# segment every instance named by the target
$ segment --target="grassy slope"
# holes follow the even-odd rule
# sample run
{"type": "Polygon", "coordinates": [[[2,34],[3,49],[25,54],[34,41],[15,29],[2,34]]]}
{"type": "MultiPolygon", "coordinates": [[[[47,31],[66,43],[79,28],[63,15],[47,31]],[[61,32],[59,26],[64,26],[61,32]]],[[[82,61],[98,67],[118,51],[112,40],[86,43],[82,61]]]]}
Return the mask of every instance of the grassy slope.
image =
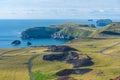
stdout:
{"type": "MultiPolygon", "coordinates": [[[[110,34],[106,34],[100,33],[104,31],[109,31],[113,32],[118,33],[120,32],[120,23],[119,22],[115,22],[113,23],[108,25],[102,28],[98,29],[91,34],[90,37],[98,37],[102,38],[100,37],[104,38],[108,37],[106,38],[114,38],[115,36],[115,35],[110,34]]],[[[116,35],[116,36],[117,39],[118,35],[116,35]]]]}
{"type": "MultiPolygon", "coordinates": [[[[72,41],[65,45],[68,45],[77,49],[78,49],[80,54],[87,54],[91,57],[94,59],[92,60],[96,63],[92,66],[87,67],[90,68],[94,69],[94,70],[86,74],[82,75],[70,75],[77,79],[80,80],[108,80],[111,78],[113,78],[119,76],[120,72],[120,57],[116,56],[109,56],[101,54],[98,53],[99,50],[103,49],[112,45],[115,44],[120,41],[120,39],[105,39],[101,40],[89,39],[79,39],[81,40],[76,40],[72,41]],[[102,71],[102,75],[101,73],[102,71]]],[[[39,54],[52,54],[47,52],[44,52],[42,51],[46,49],[41,47],[39,48],[32,48],[22,49],[15,51],[13,50],[15,49],[0,49],[0,54],[7,51],[12,50],[11,52],[7,52],[4,56],[0,61],[0,69],[0,80],[30,80],[29,75],[26,64],[24,64],[32,55],[39,54]]],[[[72,68],[72,66],[71,64],[67,64],[63,62],[58,62],[56,61],[52,62],[48,61],[44,61],[43,62],[42,57],[38,56],[40,57],[35,58],[32,63],[33,64],[32,71],[33,72],[36,79],[37,80],[40,78],[40,80],[55,80],[55,78],[59,77],[54,75],[57,71],[68,68],[72,68]]],[[[105,54],[112,54],[111,51],[115,53],[112,53],[116,55],[120,55],[119,52],[120,45],[118,45],[112,48],[113,49],[107,50],[105,52],[105,54]]]]}
{"type": "MultiPolygon", "coordinates": [[[[92,66],[87,67],[87,68],[91,68],[94,70],[86,74],[82,75],[70,75],[73,77],[79,80],[109,80],[111,78],[115,78],[113,77],[119,76],[120,72],[120,62],[119,64],[120,60],[119,57],[113,56],[109,56],[98,53],[100,49],[101,50],[105,48],[115,44],[120,41],[120,39],[107,39],[103,40],[87,39],[82,39],[78,40],[75,40],[65,45],[67,45],[71,46],[77,49],[78,49],[80,54],[87,54],[91,57],[92,57],[94,62],[96,63],[92,66]],[[103,74],[100,73],[102,72],[103,74]]],[[[33,69],[34,75],[37,77],[35,78],[39,78],[37,74],[36,73],[35,75],[36,71],[42,72],[41,73],[39,76],[42,74],[48,79],[42,79],[45,80],[53,80],[58,77],[54,75],[54,73],[60,70],[67,68],[72,68],[72,65],[59,62],[56,62],[44,61],[39,57],[37,58],[33,61],[33,69]]],[[[116,51],[119,51],[119,48],[116,48],[116,51]]]]}
{"type": "Polygon", "coordinates": [[[37,54],[43,51],[40,51],[45,49],[41,48],[38,50],[38,48],[29,48],[27,49],[0,49],[0,54],[4,53],[5,52],[7,53],[5,54],[1,57],[0,58],[0,80],[30,80],[29,74],[27,69],[27,65],[25,64],[30,57],[35,54],[37,54]]]}
{"type": "Polygon", "coordinates": [[[82,37],[85,38],[83,37],[88,37],[92,32],[93,30],[89,28],[85,28],[77,27],[76,28],[70,27],[64,27],[61,31],[57,32],[64,35],[67,35],[69,37],[76,37],[74,36],[82,37]]]}
{"type": "MultiPolygon", "coordinates": [[[[120,75],[120,57],[116,56],[109,56],[101,54],[98,53],[98,51],[105,48],[115,44],[116,43],[120,41],[120,39],[114,39],[98,40],[94,40],[90,39],[92,40],[78,40],[72,41],[72,42],[67,45],[69,45],[78,49],[80,52],[81,53],[87,54],[93,58],[93,60],[95,63],[94,65],[89,67],[90,68],[95,69],[89,73],[88,73],[84,75],[74,75],[72,76],[76,77],[76,79],[81,80],[110,80],[108,79],[113,78],[120,75]],[[102,72],[103,72],[103,74],[98,74],[102,72]]],[[[114,49],[116,51],[115,54],[120,55],[119,52],[119,47],[115,46],[117,47],[115,47],[109,50],[113,50],[114,49]]],[[[110,54],[108,53],[104,52],[106,53],[104,54],[110,54]]],[[[120,46],[119,44],[118,46],[120,46]]]]}
{"type": "Polygon", "coordinates": [[[53,27],[61,27],[61,30],[56,33],[58,33],[63,35],[64,36],[68,37],[68,38],[72,37],[76,38],[74,37],[80,38],[78,37],[83,38],[88,37],[92,32],[96,30],[95,26],[91,24],[80,23],[76,23],[68,22],[70,23],[66,23],[58,25],[54,25],[53,27]]]}

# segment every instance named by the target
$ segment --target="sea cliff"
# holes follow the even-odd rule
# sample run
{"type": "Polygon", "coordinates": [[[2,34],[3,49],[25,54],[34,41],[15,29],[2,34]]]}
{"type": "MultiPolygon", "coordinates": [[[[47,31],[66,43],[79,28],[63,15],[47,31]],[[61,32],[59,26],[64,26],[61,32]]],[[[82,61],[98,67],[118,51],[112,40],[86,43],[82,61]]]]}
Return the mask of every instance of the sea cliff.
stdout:
{"type": "Polygon", "coordinates": [[[89,24],[75,23],[71,22],[69,23],[60,24],[56,25],[52,25],[48,27],[35,27],[24,30],[21,34],[21,38],[25,39],[36,38],[47,38],[62,39],[71,39],[82,38],[80,37],[84,38],[89,36],[93,31],[94,29],[95,31],[95,26],[93,24],[89,24]]]}

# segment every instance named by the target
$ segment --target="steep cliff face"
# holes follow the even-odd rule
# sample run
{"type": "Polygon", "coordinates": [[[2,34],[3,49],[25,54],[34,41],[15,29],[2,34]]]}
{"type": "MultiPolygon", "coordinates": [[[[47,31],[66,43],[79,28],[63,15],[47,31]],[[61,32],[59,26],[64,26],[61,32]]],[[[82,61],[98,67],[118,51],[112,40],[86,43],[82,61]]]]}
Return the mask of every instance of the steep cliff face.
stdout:
{"type": "Polygon", "coordinates": [[[81,38],[88,37],[90,35],[95,28],[96,27],[92,24],[87,24],[73,23],[63,23],[65,24],[53,25],[49,27],[38,27],[30,28],[26,30],[21,33],[22,36],[20,36],[24,39],[35,38],[47,38],[62,39],[72,39],[79,38],[83,37],[81,38]]]}
{"type": "Polygon", "coordinates": [[[53,34],[52,37],[55,39],[71,39],[84,38],[89,36],[92,32],[91,30],[84,29],[77,27],[76,28],[72,27],[64,27],[63,29],[53,34]]]}
{"type": "Polygon", "coordinates": [[[59,31],[61,29],[59,28],[45,27],[36,27],[34,28],[30,28],[26,30],[21,33],[22,36],[20,36],[24,39],[35,38],[51,38],[51,35],[54,34],[54,33],[59,31]]]}

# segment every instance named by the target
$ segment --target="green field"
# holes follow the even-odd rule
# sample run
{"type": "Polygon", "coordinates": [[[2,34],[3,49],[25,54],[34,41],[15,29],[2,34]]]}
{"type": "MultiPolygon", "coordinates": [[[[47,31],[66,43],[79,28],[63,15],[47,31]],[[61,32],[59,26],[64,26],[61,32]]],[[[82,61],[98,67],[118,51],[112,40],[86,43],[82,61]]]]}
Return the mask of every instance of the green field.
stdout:
{"type": "MultiPolygon", "coordinates": [[[[55,80],[60,77],[58,76],[56,76],[55,73],[61,70],[66,69],[71,69],[73,66],[64,62],[59,62],[55,61],[51,62],[52,61],[46,61],[42,60],[42,55],[45,54],[51,54],[51,52],[44,52],[44,50],[48,49],[45,47],[33,47],[31,48],[27,48],[9,49],[0,49],[0,80],[30,80],[30,77],[28,69],[28,61],[34,56],[35,56],[31,61],[32,66],[31,70],[35,80],[55,80]]],[[[120,42],[120,39],[80,39],[78,40],[74,40],[65,44],[74,48],[78,49],[78,53],[81,54],[85,54],[89,55],[92,59],[94,63],[94,65],[85,67],[85,68],[89,68],[93,69],[92,71],[87,73],[83,75],[69,75],[72,77],[78,80],[109,80],[110,78],[114,78],[120,76],[120,44],[117,44],[118,43],[120,42]],[[103,50],[103,53],[100,53],[101,50],[103,50]],[[116,43],[117,45],[115,45],[116,43]],[[114,45],[116,46],[113,46],[114,45]],[[113,47],[110,47],[111,46],[113,47]],[[111,48],[108,48],[109,47],[111,48]],[[105,49],[106,48],[108,49],[105,49]]]]}

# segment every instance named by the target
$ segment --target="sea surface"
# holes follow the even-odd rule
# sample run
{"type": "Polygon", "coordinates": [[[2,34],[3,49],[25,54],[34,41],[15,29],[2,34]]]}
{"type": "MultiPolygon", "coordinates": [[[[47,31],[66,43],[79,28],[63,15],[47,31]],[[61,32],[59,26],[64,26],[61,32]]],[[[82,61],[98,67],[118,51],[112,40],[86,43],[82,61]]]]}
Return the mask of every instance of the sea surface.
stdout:
{"type": "MultiPolygon", "coordinates": [[[[88,23],[95,24],[96,20],[90,21],[87,20],[89,19],[82,19],[80,20],[76,19],[78,20],[66,19],[62,20],[61,18],[60,20],[58,19],[54,20],[50,19],[29,20],[5,20],[1,19],[0,22],[0,48],[12,48],[27,47],[26,43],[29,41],[32,43],[32,46],[39,46],[54,45],[58,45],[63,44],[69,41],[65,40],[61,40],[47,39],[36,39],[22,40],[20,37],[21,32],[28,28],[35,27],[42,27],[40,26],[44,27],[43,26],[47,27],[51,25],[64,23],[67,22],[73,22],[88,23]],[[15,40],[21,40],[22,42],[22,44],[18,46],[15,46],[11,45],[11,42],[15,40]]],[[[115,22],[118,21],[116,22],[120,21],[120,20],[114,20],[115,22]]]]}

